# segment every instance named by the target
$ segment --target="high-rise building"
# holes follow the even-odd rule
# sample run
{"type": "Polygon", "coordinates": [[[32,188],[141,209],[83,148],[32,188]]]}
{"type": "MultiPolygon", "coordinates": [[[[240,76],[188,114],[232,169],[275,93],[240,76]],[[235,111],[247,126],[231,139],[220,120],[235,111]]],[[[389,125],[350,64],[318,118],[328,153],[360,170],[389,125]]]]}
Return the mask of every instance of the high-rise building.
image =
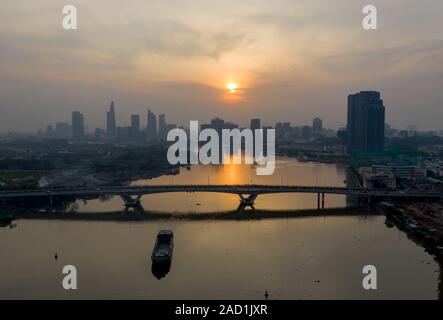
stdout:
{"type": "Polygon", "coordinates": [[[385,123],[385,137],[392,137],[393,135],[393,131],[391,125],[387,123],[385,123]]]}
{"type": "Polygon", "coordinates": [[[340,144],[346,146],[347,144],[347,128],[342,128],[344,127],[340,128],[339,129],[337,132],[337,137],[340,144]]]}
{"type": "Polygon", "coordinates": [[[70,125],[68,124],[70,123],[62,122],[57,122],[55,128],[55,139],[66,139],[70,138],[72,130],[70,125]]]}
{"type": "Polygon", "coordinates": [[[312,127],[307,125],[303,126],[302,126],[301,130],[301,134],[303,139],[311,139],[312,135],[312,127]]]}
{"type": "Polygon", "coordinates": [[[74,144],[80,144],[84,142],[84,118],[83,114],[75,110],[72,114],[72,140],[74,144]]]}
{"type": "Polygon", "coordinates": [[[147,122],[147,131],[146,129],[147,135],[147,140],[152,141],[157,139],[157,119],[155,114],[149,110],[148,109],[147,122]]]}
{"type": "Polygon", "coordinates": [[[284,140],[288,141],[289,140],[291,139],[293,135],[292,128],[290,122],[283,122],[283,134],[284,140]]]}
{"type": "Polygon", "coordinates": [[[322,119],[321,119],[317,117],[313,119],[313,124],[312,128],[313,134],[314,137],[318,137],[322,135],[323,128],[323,124],[322,119]]]}
{"type": "Polygon", "coordinates": [[[135,114],[133,115],[131,115],[131,120],[130,135],[130,139],[133,140],[139,140],[140,136],[140,116],[135,114]]]}
{"type": "Polygon", "coordinates": [[[53,139],[55,134],[54,131],[53,126],[51,125],[47,125],[45,134],[47,139],[53,139]]]}
{"type": "Polygon", "coordinates": [[[164,114],[160,114],[159,117],[159,136],[161,140],[166,140],[167,134],[167,127],[166,123],[165,116],[164,114]]]}
{"type": "Polygon", "coordinates": [[[276,140],[279,141],[283,140],[284,136],[283,123],[281,122],[277,122],[275,125],[275,130],[276,140]]]}
{"type": "Polygon", "coordinates": [[[385,112],[385,108],[383,104],[383,100],[380,99],[380,93],[375,91],[361,91],[361,92],[354,94],[348,96],[348,108],[347,133],[348,151],[353,152],[360,152],[364,153],[375,152],[382,152],[384,148],[385,112]]]}
{"type": "Polygon", "coordinates": [[[94,132],[94,139],[97,140],[103,140],[105,138],[106,134],[104,129],[100,128],[96,128],[94,132]]]}
{"type": "Polygon", "coordinates": [[[107,123],[106,134],[109,138],[114,139],[117,137],[117,132],[116,119],[115,114],[114,101],[112,101],[110,105],[110,108],[108,112],[107,113],[107,123]]]}
{"type": "Polygon", "coordinates": [[[117,140],[121,142],[128,141],[131,139],[131,133],[132,127],[117,127],[117,140]]]}
{"type": "Polygon", "coordinates": [[[231,122],[225,121],[224,120],[224,124],[223,129],[227,129],[231,130],[235,129],[239,129],[239,125],[231,122]]]}
{"type": "Polygon", "coordinates": [[[250,127],[252,131],[253,129],[253,131],[257,129],[260,129],[261,127],[261,123],[260,119],[256,118],[258,119],[251,119],[251,122],[250,127]]]}
{"type": "Polygon", "coordinates": [[[225,122],[224,120],[217,117],[211,120],[211,128],[215,130],[220,134],[225,127],[225,122]]]}

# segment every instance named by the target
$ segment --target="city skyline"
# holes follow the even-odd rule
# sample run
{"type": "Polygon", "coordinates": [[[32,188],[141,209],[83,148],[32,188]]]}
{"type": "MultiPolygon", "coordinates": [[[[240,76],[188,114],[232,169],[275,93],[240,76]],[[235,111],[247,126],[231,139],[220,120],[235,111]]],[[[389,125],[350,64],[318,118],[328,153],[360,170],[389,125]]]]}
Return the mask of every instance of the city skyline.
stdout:
{"type": "Polygon", "coordinates": [[[374,1],[380,16],[379,30],[364,30],[361,26],[363,1],[334,1],[326,6],[320,1],[301,2],[281,0],[270,3],[266,1],[209,3],[199,0],[190,0],[185,4],[180,2],[136,1],[123,7],[115,0],[107,1],[106,6],[82,0],[77,1],[79,29],[69,31],[63,30],[60,18],[63,4],[56,1],[44,0],[39,2],[39,14],[27,9],[27,2],[6,0],[0,13],[0,46],[4,59],[0,65],[0,131],[34,131],[49,122],[67,121],[72,110],[84,113],[87,127],[103,127],[102,113],[110,96],[130,114],[140,114],[149,106],[158,114],[168,114],[172,122],[184,125],[189,119],[207,121],[214,115],[239,122],[246,127],[251,117],[266,119],[271,124],[286,118],[294,123],[308,123],[320,114],[332,129],[346,125],[346,97],[348,93],[369,90],[381,91],[388,107],[386,118],[394,127],[403,128],[412,125],[431,130],[440,130],[443,95],[438,85],[443,81],[443,32],[439,26],[443,5],[429,0],[419,3],[412,1],[374,1]]]}
{"type": "MultiPolygon", "coordinates": [[[[260,129],[275,128],[282,139],[287,134],[293,137],[310,138],[318,138],[324,136],[335,136],[339,139],[347,139],[341,134],[349,132],[351,136],[357,137],[357,141],[349,140],[344,143],[351,151],[356,144],[357,149],[369,151],[382,150],[384,143],[382,137],[392,137],[396,136],[405,137],[414,135],[420,132],[438,136],[443,135],[443,130],[421,130],[415,125],[409,125],[404,128],[395,128],[385,121],[385,108],[380,97],[380,92],[374,91],[362,91],[348,95],[347,122],[344,126],[337,129],[324,126],[322,115],[312,118],[310,123],[296,123],[289,121],[278,121],[272,124],[260,118],[250,118],[249,126],[227,121],[215,115],[206,123],[202,122],[201,127],[224,127],[228,129],[236,128],[245,129],[243,128],[260,129]],[[378,115],[376,110],[379,104],[382,108],[382,114],[378,115]]],[[[70,139],[80,142],[86,137],[74,138],[74,114],[79,114],[81,118],[81,129],[83,137],[90,134],[110,140],[116,140],[120,136],[126,136],[125,139],[138,141],[158,139],[166,140],[167,132],[172,129],[179,127],[188,129],[187,124],[181,125],[166,123],[166,117],[164,113],[159,114],[155,113],[148,107],[146,111],[146,122],[142,123],[140,114],[126,114],[124,118],[129,118],[129,123],[120,120],[116,113],[117,108],[113,99],[106,114],[105,127],[96,127],[93,131],[85,125],[84,114],[74,110],[71,123],[58,121],[54,125],[47,124],[46,129],[40,128],[31,134],[41,134],[44,130],[46,138],[53,139],[70,139]]]]}
{"type": "MultiPolygon", "coordinates": [[[[114,141],[122,140],[143,142],[145,141],[166,140],[169,130],[179,127],[189,130],[189,126],[179,126],[176,124],[167,123],[165,114],[159,114],[158,116],[148,108],[146,114],[147,114],[145,126],[141,121],[140,114],[130,114],[130,126],[120,126],[118,117],[116,117],[116,112],[117,108],[113,100],[111,101],[109,109],[106,113],[106,124],[105,128],[95,128],[95,130],[89,130],[84,124],[85,119],[83,114],[77,111],[73,111],[71,123],[63,122],[55,122],[55,129],[52,124],[48,124],[45,129],[40,128],[35,134],[41,137],[42,133],[46,139],[65,140],[72,140],[73,144],[85,143],[89,134],[101,140],[114,141]]],[[[335,135],[334,130],[332,129],[323,128],[323,120],[316,116],[312,121],[312,126],[306,125],[294,126],[289,122],[276,122],[275,125],[265,125],[261,126],[262,118],[251,118],[249,128],[253,130],[275,128],[281,138],[295,137],[308,138],[318,138],[330,134],[335,135]],[[309,129],[307,134],[305,129],[309,129]]],[[[248,126],[241,126],[236,123],[230,122],[216,116],[207,123],[201,123],[202,129],[207,128],[213,128],[219,131],[223,129],[232,129],[236,128],[243,129],[248,128],[248,126]]]]}
{"type": "MultiPolygon", "coordinates": [[[[106,127],[98,127],[94,130],[90,130],[84,124],[84,115],[77,111],[73,111],[71,124],[66,122],[56,122],[55,127],[51,124],[46,125],[46,134],[47,138],[65,139],[72,138],[74,141],[74,123],[81,121],[81,130],[83,135],[90,134],[99,130],[104,133],[104,137],[108,139],[117,139],[118,135],[120,129],[127,129],[131,131],[131,135],[135,135],[142,132],[146,133],[147,137],[153,137],[165,139],[169,130],[178,127],[189,129],[188,125],[182,126],[167,123],[165,114],[157,114],[148,108],[146,114],[147,121],[145,123],[141,122],[140,114],[130,114],[130,119],[129,126],[119,125],[121,122],[115,113],[118,109],[113,101],[111,101],[109,109],[106,113],[106,127]],[[76,120],[80,116],[82,120],[76,120]]],[[[279,129],[296,128],[303,128],[307,127],[311,128],[310,133],[313,137],[317,137],[321,135],[323,130],[323,120],[318,117],[312,118],[312,126],[303,124],[292,126],[295,123],[278,121],[274,124],[266,125],[266,121],[263,121],[263,126],[261,126],[262,118],[251,118],[249,127],[251,130],[282,127],[279,129]]],[[[208,123],[202,123],[201,127],[212,127],[220,129],[225,128],[230,129],[235,128],[244,129],[249,126],[241,126],[237,123],[230,122],[217,116],[213,116],[208,123]]],[[[44,129],[41,128],[37,130],[37,134],[44,129]]],[[[327,130],[334,130],[329,128],[327,130]]]]}

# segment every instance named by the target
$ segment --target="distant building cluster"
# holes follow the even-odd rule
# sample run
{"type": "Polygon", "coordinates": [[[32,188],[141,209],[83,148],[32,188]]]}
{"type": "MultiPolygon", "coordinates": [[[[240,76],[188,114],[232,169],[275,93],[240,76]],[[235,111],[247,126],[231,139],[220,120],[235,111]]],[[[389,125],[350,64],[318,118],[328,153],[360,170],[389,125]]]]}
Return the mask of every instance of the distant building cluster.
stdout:
{"type": "Polygon", "coordinates": [[[313,119],[312,125],[293,126],[288,122],[280,122],[276,123],[275,127],[276,133],[276,137],[277,141],[305,140],[308,141],[313,139],[318,138],[329,136],[334,136],[335,132],[332,130],[327,130],[323,128],[323,120],[317,117],[313,119]]]}
{"type": "MultiPolygon", "coordinates": [[[[117,125],[116,110],[114,102],[111,102],[109,109],[106,113],[106,129],[96,128],[92,135],[87,135],[83,114],[77,111],[73,111],[71,124],[62,122],[56,123],[55,128],[51,125],[47,126],[46,132],[40,132],[40,135],[44,135],[52,143],[72,141],[73,144],[80,144],[84,143],[88,140],[110,142],[146,142],[165,141],[170,130],[178,127],[176,124],[167,124],[165,115],[161,113],[158,117],[151,110],[147,110],[146,127],[142,129],[140,115],[136,114],[131,115],[130,120],[130,126],[121,127],[117,125]]],[[[276,122],[275,127],[269,126],[262,126],[260,118],[251,119],[250,126],[251,130],[261,129],[265,130],[275,128],[276,132],[276,141],[282,143],[294,140],[310,140],[327,136],[331,137],[335,136],[335,131],[330,129],[324,129],[322,119],[318,118],[313,119],[312,127],[308,125],[300,126],[293,126],[288,122],[276,122]]],[[[208,128],[214,129],[220,133],[224,129],[242,129],[239,125],[216,117],[209,122],[201,124],[201,130],[208,128]]]]}
{"type": "Polygon", "coordinates": [[[392,190],[396,189],[396,178],[393,172],[389,170],[385,170],[381,171],[378,170],[373,167],[360,167],[359,170],[360,177],[362,178],[362,185],[364,188],[375,189],[379,188],[382,189],[392,189],[392,190]]]}
{"type": "Polygon", "coordinates": [[[146,127],[142,130],[140,115],[136,114],[131,115],[130,122],[130,126],[124,127],[118,127],[116,123],[115,107],[114,102],[111,102],[110,108],[107,114],[107,125],[105,133],[99,130],[101,129],[96,129],[95,139],[100,140],[124,142],[132,141],[133,142],[152,142],[166,140],[166,135],[169,130],[178,127],[175,125],[166,123],[166,118],[164,114],[160,114],[157,121],[157,116],[150,110],[147,111],[146,127]]]}
{"type": "Polygon", "coordinates": [[[113,100],[110,105],[109,109],[106,113],[106,129],[96,128],[92,134],[87,134],[85,124],[84,116],[81,112],[77,111],[72,112],[71,124],[63,122],[56,123],[55,128],[51,125],[48,125],[45,132],[39,131],[39,135],[44,137],[50,141],[50,144],[56,145],[65,144],[70,141],[74,144],[82,144],[89,140],[91,141],[114,142],[153,142],[166,140],[167,134],[170,130],[177,127],[177,125],[167,123],[166,118],[164,114],[159,114],[157,123],[157,116],[149,109],[147,113],[147,125],[142,129],[140,115],[134,113],[130,117],[130,126],[126,126],[122,127],[117,125],[116,108],[113,100]]]}
{"type": "MultiPolygon", "coordinates": [[[[312,127],[308,125],[302,126],[292,126],[290,122],[276,122],[275,127],[262,125],[261,119],[257,118],[253,118],[250,122],[250,129],[254,130],[261,129],[265,131],[268,129],[275,129],[276,137],[276,142],[279,143],[291,142],[298,139],[302,139],[308,141],[329,135],[334,137],[335,133],[333,130],[327,130],[323,129],[323,121],[319,118],[314,118],[312,127]]],[[[223,129],[243,129],[237,124],[231,123],[217,117],[212,119],[210,123],[201,125],[201,129],[211,128],[219,132],[223,129]]]]}
{"type": "MultiPolygon", "coordinates": [[[[273,126],[263,125],[261,118],[254,118],[249,121],[251,130],[262,129],[275,129],[276,142],[282,149],[286,148],[293,149],[295,144],[303,144],[309,150],[309,144],[316,148],[320,147],[315,142],[325,138],[335,139],[335,142],[329,142],[323,145],[323,151],[334,149],[334,153],[354,155],[383,153],[385,149],[385,138],[406,138],[420,136],[443,136],[443,132],[419,132],[416,125],[408,125],[405,130],[398,130],[391,127],[385,120],[385,107],[379,91],[362,91],[348,96],[347,107],[347,126],[335,130],[325,128],[322,117],[315,117],[311,124],[295,125],[288,121],[278,122],[273,126]]],[[[105,129],[97,128],[91,134],[86,128],[84,115],[77,110],[72,113],[71,123],[63,122],[58,122],[54,125],[48,125],[45,131],[40,129],[37,136],[46,138],[50,144],[58,145],[70,142],[74,144],[82,144],[88,141],[103,142],[134,143],[149,143],[165,141],[168,133],[172,129],[177,128],[177,124],[168,124],[164,114],[157,115],[151,110],[147,110],[144,127],[142,123],[144,119],[138,114],[130,114],[130,126],[118,126],[115,103],[112,101],[106,114],[106,125],[105,129]]],[[[201,129],[212,128],[219,132],[224,129],[243,129],[237,124],[216,117],[209,122],[201,125],[201,129]]]]}
{"type": "Polygon", "coordinates": [[[427,176],[427,171],[424,167],[416,165],[371,165],[373,166],[359,168],[359,173],[362,178],[363,187],[368,188],[396,189],[398,182],[413,182],[414,184],[425,180],[427,176]]]}
{"type": "Polygon", "coordinates": [[[443,130],[436,131],[430,130],[432,131],[419,131],[419,130],[416,125],[408,125],[405,129],[401,130],[393,128],[392,128],[390,124],[386,123],[385,126],[385,137],[390,138],[399,138],[422,137],[443,137],[443,130]]]}
{"type": "MultiPolygon", "coordinates": [[[[425,132],[419,131],[416,125],[409,125],[403,130],[395,129],[385,121],[385,107],[379,91],[362,91],[348,95],[346,126],[335,130],[325,128],[322,117],[315,117],[310,124],[295,125],[288,121],[277,122],[274,126],[265,125],[260,117],[250,119],[249,128],[253,130],[263,129],[266,138],[266,130],[275,129],[276,154],[294,156],[300,161],[315,161],[328,163],[339,162],[350,164],[359,177],[360,184],[367,188],[420,188],[424,190],[434,190],[436,185],[443,190],[443,147],[439,137],[443,137],[443,130],[439,132],[431,131],[425,132]],[[395,149],[406,145],[406,150],[395,149]]],[[[165,114],[156,114],[149,108],[144,119],[138,114],[129,115],[129,126],[119,126],[116,114],[116,104],[112,101],[106,113],[106,128],[97,128],[91,133],[86,128],[84,114],[78,111],[72,112],[71,123],[58,122],[39,131],[33,138],[46,140],[50,146],[62,147],[67,144],[80,145],[87,143],[152,144],[166,142],[169,131],[179,126],[167,123],[165,114]]],[[[208,122],[200,124],[200,130],[213,129],[221,134],[224,129],[244,129],[235,123],[227,121],[219,117],[215,117],[208,122]]],[[[10,134],[2,139],[11,139],[22,137],[10,134]]],[[[185,131],[190,129],[179,127],[185,131]]]]}

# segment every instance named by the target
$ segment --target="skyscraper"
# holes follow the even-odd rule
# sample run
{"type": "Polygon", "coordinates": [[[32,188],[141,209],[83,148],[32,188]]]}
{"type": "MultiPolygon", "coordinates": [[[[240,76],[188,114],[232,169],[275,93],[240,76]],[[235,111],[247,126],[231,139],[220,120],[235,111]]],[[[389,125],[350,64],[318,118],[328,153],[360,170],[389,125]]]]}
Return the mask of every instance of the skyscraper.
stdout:
{"type": "Polygon", "coordinates": [[[130,135],[130,139],[133,140],[139,140],[140,134],[140,116],[135,114],[133,115],[131,115],[131,120],[130,135]]]}
{"type": "Polygon", "coordinates": [[[166,124],[165,115],[164,114],[160,114],[159,117],[159,136],[161,140],[166,140],[167,134],[167,128],[166,124]]]}
{"type": "Polygon", "coordinates": [[[152,112],[149,110],[148,109],[147,122],[147,139],[148,141],[152,141],[157,139],[157,122],[156,115],[152,112]]]}
{"type": "Polygon", "coordinates": [[[362,91],[359,93],[353,94],[348,96],[348,109],[347,134],[348,150],[351,152],[362,152],[366,153],[371,152],[382,152],[384,148],[385,112],[385,108],[383,104],[383,100],[380,99],[380,93],[375,91],[362,91]]]}
{"type": "Polygon", "coordinates": [[[250,129],[254,131],[254,130],[262,128],[261,127],[261,123],[260,119],[251,119],[250,129]]]}
{"type": "Polygon", "coordinates": [[[276,140],[279,141],[283,140],[284,136],[283,123],[281,122],[277,122],[275,125],[275,130],[276,140]]]}
{"type": "Polygon", "coordinates": [[[75,110],[72,114],[72,140],[74,144],[80,144],[84,142],[84,118],[83,114],[75,110]]]}
{"type": "Polygon", "coordinates": [[[321,136],[323,130],[323,126],[322,119],[321,119],[317,117],[313,119],[313,125],[312,127],[313,131],[313,135],[314,137],[318,137],[321,136]]]}
{"type": "Polygon", "coordinates": [[[58,139],[66,139],[70,138],[72,130],[69,124],[70,123],[61,122],[57,122],[55,128],[55,138],[58,139]]]}
{"type": "Polygon", "coordinates": [[[224,120],[217,117],[211,120],[211,125],[210,127],[215,130],[220,134],[222,133],[222,131],[225,127],[225,122],[224,120]]]}
{"type": "Polygon", "coordinates": [[[107,138],[115,139],[117,135],[117,131],[116,122],[114,105],[114,101],[112,101],[110,105],[110,108],[108,112],[107,113],[107,124],[106,135],[109,137],[107,138]]]}

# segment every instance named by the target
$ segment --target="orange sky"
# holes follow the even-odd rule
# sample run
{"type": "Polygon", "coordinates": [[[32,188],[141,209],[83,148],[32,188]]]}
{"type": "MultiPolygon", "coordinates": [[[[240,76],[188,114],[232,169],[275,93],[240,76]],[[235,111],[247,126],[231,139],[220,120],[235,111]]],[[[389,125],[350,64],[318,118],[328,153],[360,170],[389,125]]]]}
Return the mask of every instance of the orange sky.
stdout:
{"type": "Polygon", "coordinates": [[[214,1],[194,0],[134,0],[129,3],[117,0],[71,1],[78,9],[79,30],[66,31],[61,28],[61,10],[66,3],[60,0],[40,0],[38,4],[23,0],[3,0],[0,15],[0,87],[2,115],[0,129],[44,127],[48,122],[67,121],[73,108],[84,112],[88,127],[103,126],[103,114],[111,99],[116,101],[122,124],[129,121],[129,113],[145,114],[147,105],[157,113],[165,113],[170,121],[185,123],[190,120],[207,120],[217,115],[246,125],[252,117],[262,117],[271,124],[282,119],[297,124],[309,123],[315,115],[323,117],[327,126],[338,127],[345,123],[347,94],[362,90],[381,90],[386,105],[388,121],[401,127],[412,122],[420,126],[440,127],[433,113],[442,111],[442,92],[436,86],[443,77],[443,28],[439,28],[443,11],[443,3],[427,0],[418,3],[411,0],[373,1],[379,11],[379,31],[366,31],[361,28],[362,9],[366,2],[350,0],[312,1],[277,0],[214,1]],[[236,82],[239,87],[234,94],[225,88],[228,82],[236,82]],[[30,119],[26,117],[31,103],[36,115],[30,119]]]}

